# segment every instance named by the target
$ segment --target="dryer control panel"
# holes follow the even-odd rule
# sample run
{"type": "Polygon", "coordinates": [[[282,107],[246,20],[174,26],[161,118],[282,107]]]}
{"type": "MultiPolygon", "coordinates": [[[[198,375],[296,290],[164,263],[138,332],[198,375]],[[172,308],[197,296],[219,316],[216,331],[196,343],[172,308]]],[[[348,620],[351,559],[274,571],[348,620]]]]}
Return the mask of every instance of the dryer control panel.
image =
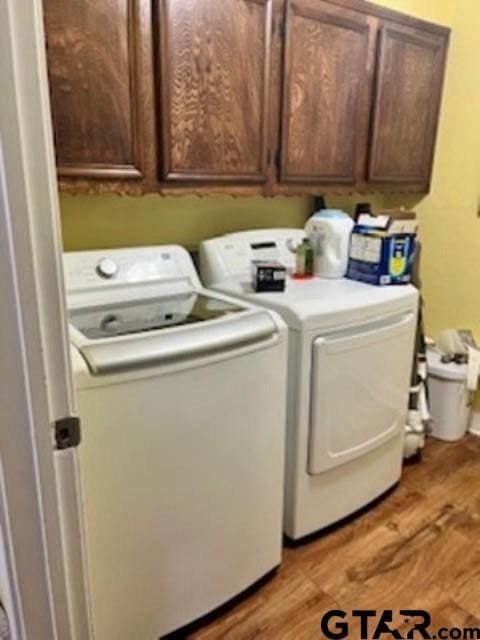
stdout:
{"type": "Polygon", "coordinates": [[[203,242],[200,247],[200,265],[203,281],[206,286],[232,279],[243,280],[250,280],[251,262],[255,260],[277,260],[286,266],[288,270],[293,270],[295,262],[294,248],[300,243],[305,236],[303,229],[271,229],[241,232],[224,236],[203,242]]]}

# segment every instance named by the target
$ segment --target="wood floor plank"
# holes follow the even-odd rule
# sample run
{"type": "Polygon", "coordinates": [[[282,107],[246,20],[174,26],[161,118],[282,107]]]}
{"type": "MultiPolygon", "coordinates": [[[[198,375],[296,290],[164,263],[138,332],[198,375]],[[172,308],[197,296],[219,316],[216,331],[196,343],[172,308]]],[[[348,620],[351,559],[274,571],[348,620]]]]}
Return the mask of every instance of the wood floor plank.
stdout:
{"type": "Polygon", "coordinates": [[[415,467],[407,467],[404,472],[403,477],[403,482],[409,486],[422,492],[426,490],[441,487],[466,463],[471,462],[478,464],[478,459],[479,455],[472,446],[469,446],[468,442],[462,441],[458,443],[446,443],[430,438],[425,451],[423,463],[415,467]]]}
{"type": "MultiPolygon", "coordinates": [[[[339,571],[351,558],[355,559],[361,549],[371,543],[375,547],[378,543],[376,538],[384,536],[383,527],[389,523],[396,513],[408,504],[422,500],[422,495],[405,485],[401,485],[370,509],[351,519],[347,522],[325,533],[321,533],[317,538],[292,549],[286,549],[284,553],[284,564],[303,571],[307,575],[313,576],[311,569],[315,570],[318,580],[322,580],[322,568],[330,576],[332,566],[336,566],[339,571]]],[[[394,535],[387,532],[388,539],[394,535]]]]}
{"type": "Polygon", "coordinates": [[[323,613],[337,606],[334,601],[300,573],[289,571],[280,571],[264,588],[245,601],[241,603],[227,616],[216,621],[200,631],[189,636],[200,640],[209,640],[220,638],[227,640],[270,639],[278,638],[306,640],[317,637],[321,618],[323,613]]]}
{"type": "Polygon", "coordinates": [[[375,557],[361,558],[339,574],[333,575],[325,586],[325,591],[339,602],[344,608],[393,609],[403,607],[411,607],[413,602],[426,590],[435,587],[447,592],[451,585],[449,574],[451,563],[458,561],[458,555],[465,552],[466,544],[464,539],[460,534],[448,533],[440,533],[434,528],[421,531],[415,539],[406,540],[401,537],[379,549],[375,557]]]}
{"type": "Polygon", "coordinates": [[[464,569],[459,571],[458,563],[452,570],[458,575],[461,571],[461,575],[455,581],[450,592],[453,601],[474,617],[480,620],[480,544],[469,538],[469,548],[460,564],[464,569]]]}

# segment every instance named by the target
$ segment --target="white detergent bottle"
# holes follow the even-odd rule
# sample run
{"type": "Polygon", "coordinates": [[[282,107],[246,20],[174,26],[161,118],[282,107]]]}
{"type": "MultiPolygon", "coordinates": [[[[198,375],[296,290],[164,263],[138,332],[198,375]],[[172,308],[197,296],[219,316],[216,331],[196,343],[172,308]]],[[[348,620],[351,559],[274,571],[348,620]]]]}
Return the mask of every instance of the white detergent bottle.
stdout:
{"type": "Polygon", "coordinates": [[[313,246],[315,255],[314,262],[314,271],[316,276],[328,278],[343,278],[347,272],[350,238],[354,223],[350,216],[341,210],[325,209],[314,214],[306,223],[305,232],[313,246]]]}

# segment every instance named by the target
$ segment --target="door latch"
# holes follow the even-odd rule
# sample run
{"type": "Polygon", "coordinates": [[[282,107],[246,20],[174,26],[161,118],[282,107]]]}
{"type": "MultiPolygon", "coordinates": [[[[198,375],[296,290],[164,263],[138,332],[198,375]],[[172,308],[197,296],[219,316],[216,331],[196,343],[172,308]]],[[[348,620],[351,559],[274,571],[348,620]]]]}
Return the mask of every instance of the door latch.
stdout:
{"type": "Polygon", "coordinates": [[[64,450],[80,446],[81,441],[81,431],[80,418],[73,416],[69,416],[56,421],[54,426],[55,432],[56,450],[64,450]]]}

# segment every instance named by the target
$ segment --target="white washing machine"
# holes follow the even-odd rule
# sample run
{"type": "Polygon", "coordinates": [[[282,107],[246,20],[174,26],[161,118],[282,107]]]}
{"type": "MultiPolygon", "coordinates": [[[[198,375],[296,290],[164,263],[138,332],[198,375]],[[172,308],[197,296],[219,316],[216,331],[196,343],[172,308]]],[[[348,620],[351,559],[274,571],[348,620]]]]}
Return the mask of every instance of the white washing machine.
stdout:
{"type": "Polygon", "coordinates": [[[83,435],[79,453],[94,634],[96,640],[154,640],[206,614],[240,592],[279,565],[281,558],[287,344],[286,326],[276,314],[202,289],[191,259],[184,249],[174,246],[65,254],[64,258],[75,382],[83,435]]]}
{"type": "Polygon", "coordinates": [[[366,505],[397,483],[401,475],[403,446],[418,304],[418,292],[413,286],[377,287],[345,279],[329,279],[295,280],[289,276],[284,293],[254,293],[251,286],[251,260],[277,258],[292,271],[294,267],[294,257],[287,245],[291,240],[296,245],[304,236],[304,231],[297,229],[273,229],[237,233],[203,242],[200,251],[200,265],[203,282],[214,289],[251,301],[278,312],[289,326],[289,368],[284,532],[292,539],[298,539],[336,522],[366,505]]]}

